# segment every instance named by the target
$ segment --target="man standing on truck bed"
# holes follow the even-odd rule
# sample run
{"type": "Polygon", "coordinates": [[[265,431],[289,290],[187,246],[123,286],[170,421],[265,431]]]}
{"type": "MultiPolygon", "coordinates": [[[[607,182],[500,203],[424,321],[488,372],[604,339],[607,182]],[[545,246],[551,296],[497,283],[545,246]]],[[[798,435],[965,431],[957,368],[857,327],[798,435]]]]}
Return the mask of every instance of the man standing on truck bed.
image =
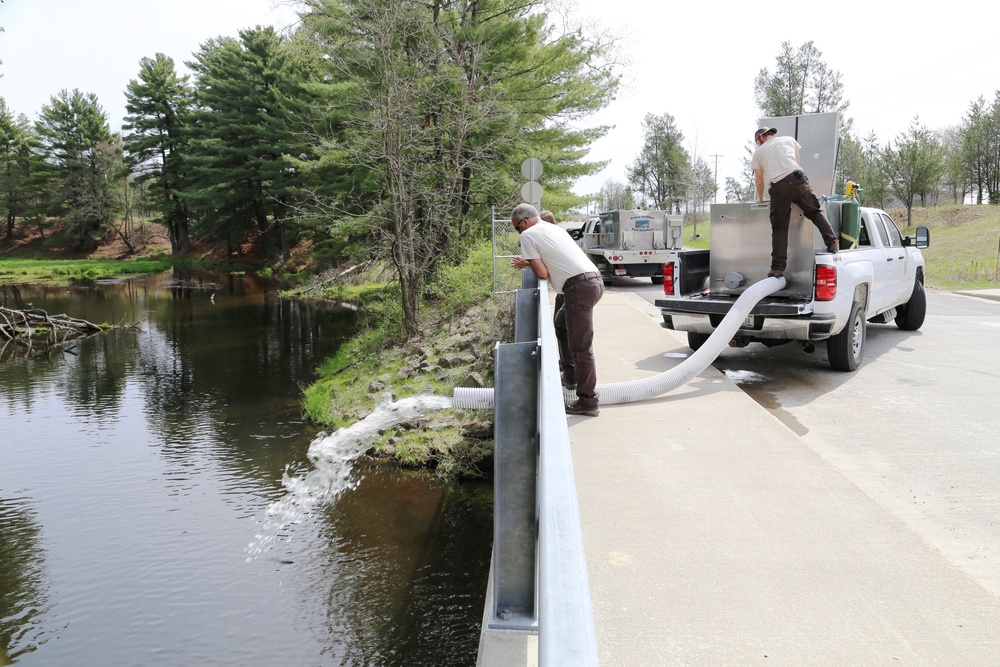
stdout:
{"type": "Polygon", "coordinates": [[[577,399],[565,407],[568,414],[595,416],[599,414],[595,357],[593,353],[593,309],[604,293],[603,281],[594,264],[563,228],[550,224],[542,224],[537,210],[531,204],[523,203],[515,207],[510,220],[520,235],[521,256],[512,260],[511,265],[519,269],[529,267],[539,279],[550,281],[555,292],[563,294],[563,306],[555,314],[555,327],[565,387],[576,385],[577,399]]]}
{"type": "Polygon", "coordinates": [[[839,242],[814,193],[799,163],[799,152],[801,147],[795,139],[789,136],[776,137],[777,128],[763,127],[755,132],[754,139],[757,147],[752,157],[751,166],[754,172],[757,197],[758,202],[764,202],[765,184],[770,194],[770,211],[769,216],[772,229],[772,250],[771,269],[767,276],[782,276],[787,263],[788,230],[790,222],[792,203],[796,204],[820,231],[828,252],[838,252],[839,242]]]}

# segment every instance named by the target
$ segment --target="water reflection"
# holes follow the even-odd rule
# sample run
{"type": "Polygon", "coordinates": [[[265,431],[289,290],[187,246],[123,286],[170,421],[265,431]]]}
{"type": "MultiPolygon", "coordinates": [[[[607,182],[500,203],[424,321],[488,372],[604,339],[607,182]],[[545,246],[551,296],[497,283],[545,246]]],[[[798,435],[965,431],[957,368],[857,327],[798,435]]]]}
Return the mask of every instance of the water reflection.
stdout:
{"type": "Polygon", "coordinates": [[[270,285],[251,277],[177,273],[98,285],[0,288],[0,301],[9,307],[30,303],[51,313],[63,312],[95,322],[140,322],[139,328],[119,330],[80,342],[69,352],[28,359],[7,359],[0,367],[0,638],[18,665],[339,664],[459,665],[474,661],[491,541],[488,486],[438,486],[376,466],[352,471],[357,488],[302,527],[268,557],[247,563],[244,549],[257,529],[252,519],[283,495],[282,472],[308,468],[307,449],[316,432],[301,421],[299,397],[317,367],[353,330],[353,314],[274,299],[270,285]]]}
{"type": "Polygon", "coordinates": [[[385,471],[380,475],[366,475],[357,488],[326,510],[323,536],[326,547],[319,557],[309,562],[301,591],[307,610],[326,609],[321,623],[333,643],[326,651],[336,653],[337,665],[470,665],[475,663],[478,633],[484,602],[483,576],[488,572],[492,530],[492,492],[487,484],[436,489],[402,473],[385,471]],[[453,647],[446,657],[440,650],[445,646],[453,647]],[[470,545],[476,557],[469,559],[470,545]]]}
{"type": "Polygon", "coordinates": [[[0,496],[0,665],[10,665],[21,655],[35,650],[45,642],[46,636],[40,618],[49,611],[48,586],[45,575],[45,556],[37,514],[32,508],[28,498],[7,498],[0,496]]]}

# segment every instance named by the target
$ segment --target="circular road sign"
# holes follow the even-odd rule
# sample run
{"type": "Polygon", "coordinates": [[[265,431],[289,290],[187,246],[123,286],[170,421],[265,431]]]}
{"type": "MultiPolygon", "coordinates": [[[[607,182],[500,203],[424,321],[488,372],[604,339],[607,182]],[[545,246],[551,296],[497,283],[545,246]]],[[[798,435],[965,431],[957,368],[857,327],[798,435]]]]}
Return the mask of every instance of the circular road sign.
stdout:
{"type": "Polygon", "coordinates": [[[530,203],[537,203],[541,201],[542,195],[542,187],[536,181],[529,181],[521,186],[521,194],[524,201],[530,203]]]}
{"type": "Polygon", "coordinates": [[[529,181],[537,181],[543,173],[543,169],[541,161],[537,158],[531,157],[523,161],[521,165],[521,173],[523,177],[529,181]]]}

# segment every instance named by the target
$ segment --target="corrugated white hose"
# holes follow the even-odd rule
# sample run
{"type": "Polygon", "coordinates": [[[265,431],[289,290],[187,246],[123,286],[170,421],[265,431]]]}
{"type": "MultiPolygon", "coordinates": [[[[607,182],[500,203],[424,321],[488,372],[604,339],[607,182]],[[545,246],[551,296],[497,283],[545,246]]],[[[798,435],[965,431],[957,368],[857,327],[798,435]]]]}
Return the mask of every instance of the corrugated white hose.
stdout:
{"type": "MultiPolygon", "coordinates": [[[[597,385],[601,405],[610,405],[634,402],[659,396],[687,383],[715,360],[737,332],[753,308],[760,300],[786,287],[786,277],[770,277],[762,280],[749,287],[737,300],[717,328],[701,347],[675,368],[651,377],[632,381],[597,385]]],[[[454,388],[452,400],[453,407],[465,409],[492,409],[494,388],[462,388],[454,388]]],[[[564,390],[564,396],[567,402],[576,399],[575,391],[564,390]]]]}

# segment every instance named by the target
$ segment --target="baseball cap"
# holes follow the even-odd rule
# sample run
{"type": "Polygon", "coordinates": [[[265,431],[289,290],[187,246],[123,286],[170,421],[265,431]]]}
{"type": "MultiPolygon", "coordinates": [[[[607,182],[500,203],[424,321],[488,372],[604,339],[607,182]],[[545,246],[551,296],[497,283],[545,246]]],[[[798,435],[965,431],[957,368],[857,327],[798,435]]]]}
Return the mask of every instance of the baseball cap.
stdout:
{"type": "Polygon", "coordinates": [[[765,127],[760,128],[756,130],[754,137],[755,142],[763,135],[776,134],[777,129],[772,127],[765,127]]]}

